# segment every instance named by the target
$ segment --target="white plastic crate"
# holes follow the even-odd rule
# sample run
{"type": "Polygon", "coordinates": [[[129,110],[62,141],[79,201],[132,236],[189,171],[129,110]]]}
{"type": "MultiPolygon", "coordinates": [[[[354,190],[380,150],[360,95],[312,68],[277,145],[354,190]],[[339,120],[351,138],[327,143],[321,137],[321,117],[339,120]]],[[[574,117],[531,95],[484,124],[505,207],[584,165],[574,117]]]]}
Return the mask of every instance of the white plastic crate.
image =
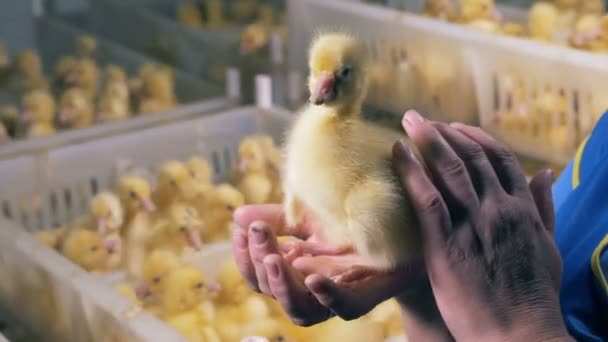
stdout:
{"type": "Polygon", "coordinates": [[[252,101],[254,92],[253,80],[255,75],[261,73],[269,73],[271,69],[270,59],[264,55],[241,56],[239,52],[240,37],[244,26],[228,25],[224,28],[211,30],[193,30],[179,24],[175,18],[177,2],[138,0],[101,0],[90,2],[86,11],[69,14],[63,17],[74,24],[92,31],[99,35],[155,57],[165,63],[171,64],[188,73],[222,85],[227,81],[225,77],[225,68],[232,66],[238,67],[241,76],[241,95],[246,102],[252,101]]]}
{"type": "MultiPolygon", "coordinates": [[[[51,148],[72,143],[77,143],[103,136],[121,133],[173,121],[196,117],[209,112],[235,106],[240,102],[239,77],[238,72],[232,68],[227,71],[228,81],[225,87],[198,79],[181,71],[177,70],[175,76],[175,92],[181,104],[189,104],[167,112],[134,117],[126,121],[96,125],[82,129],[61,131],[52,136],[17,140],[8,144],[0,145],[0,159],[16,156],[25,153],[35,153],[51,148]]],[[[45,70],[49,73],[57,60],[62,56],[72,53],[76,38],[86,32],[78,29],[56,18],[42,17],[33,22],[37,34],[33,41],[27,40],[27,46],[35,48],[40,52],[45,70]]],[[[121,66],[130,74],[136,73],[139,67],[148,62],[159,63],[157,60],[119,45],[113,42],[97,37],[98,43],[96,61],[102,66],[109,64],[115,64],[121,66]]],[[[0,99],[6,103],[20,104],[20,98],[15,94],[0,90],[0,99]]]]}
{"type": "Polygon", "coordinates": [[[260,109],[256,107],[242,107],[190,121],[183,121],[141,130],[137,132],[91,140],[83,143],[49,149],[46,153],[25,155],[11,159],[0,160],[0,271],[4,279],[0,284],[0,307],[8,308],[10,313],[29,322],[35,330],[62,341],[181,341],[174,331],[149,314],[141,313],[131,317],[127,314],[129,303],[99,278],[85,272],[35,239],[31,232],[56,226],[86,212],[89,200],[95,192],[112,187],[115,181],[117,160],[128,160],[139,166],[152,168],[169,159],[184,159],[194,154],[200,154],[208,158],[214,167],[218,181],[225,178],[234,163],[239,142],[244,136],[264,132],[280,141],[291,114],[278,108],[260,109]]]}
{"type": "Polygon", "coordinates": [[[598,118],[608,107],[608,60],[605,56],[553,45],[507,37],[478,34],[478,39],[474,40],[465,54],[470,61],[475,83],[481,126],[506,142],[516,153],[557,164],[565,165],[573,156],[577,147],[590,132],[598,118]],[[565,114],[556,110],[542,117],[534,109],[533,100],[548,91],[555,98],[561,95],[567,103],[565,114]],[[534,124],[513,123],[513,116],[505,118],[508,113],[515,116],[539,121],[534,124]],[[516,93],[516,86],[521,86],[523,95],[516,93]],[[561,125],[559,121],[566,119],[561,125]]]}

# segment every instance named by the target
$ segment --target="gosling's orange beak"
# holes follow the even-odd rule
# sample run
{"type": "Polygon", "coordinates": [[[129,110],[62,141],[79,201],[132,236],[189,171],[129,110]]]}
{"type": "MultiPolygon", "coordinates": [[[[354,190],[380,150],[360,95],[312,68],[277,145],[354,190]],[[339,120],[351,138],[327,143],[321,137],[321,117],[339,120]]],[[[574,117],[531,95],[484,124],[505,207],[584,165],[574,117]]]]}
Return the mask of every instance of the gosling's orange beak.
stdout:
{"type": "Polygon", "coordinates": [[[245,173],[247,171],[249,162],[248,161],[247,159],[243,158],[241,158],[239,162],[239,171],[243,173],[245,173]]]}
{"type": "Polygon", "coordinates": [[[150,289],[147,283],[142,281],[137,285],[135,289],[136,295],[139,300],[143,300],[144,299],[150,295],[150,289]]]}
{"type": "Polygon", "coordinates": [[[323,73],[318,77],[316,87],[313,91],[310,98],[310,102],[316,105],[321,105],[335,100],[337,96],[337,93],[335,85],[336,83],[334,76],[328,73],[323,73]]]}
{"type": "Polygon", "coordinates": [[[498,22],[501,22],[503,18],[502,19],[502,14],[499,12],[497,7],[495,6],[493,6],[490,13],[490,19],[492,19],[498,22]]]}
{"type": "Polygon", "coordinates": [[[28,110],[24,110],[26,111],[21,112],[20,116],[22,121],[24,122],[28,122],[31,121],[32,117],[32,112],[28,110]]]}
{"type": "Polygon", "coordinates": [[[153,212],[156,210],[156,206],[155,205],[151,200],[150,198],[142,198],[141,201],[141,203],[144,209],[145,209],[149,212],[153,212]]]}
{"type": "Polygon", "coordinates": [[[70,120],[72,115],[72,111],[68,109],[62,109],[59,113],[59,120],[61,123],[65,123],[70,120]]]}
{"type": "Polygon", "coordinates": [[[98,218],[97,221],[97,231],[100,236],[104,236],[105,235],[107,231],[106,220],[103,218],[98,218]]]}
{"type": "Polygon", "coordinates": [[[186,232],[185,233],[187,238],[190,244],[194,249],[198,251],[202,249],[203,245],[199,234],[197,230],[193,229],[190,229],[186,232]]]}

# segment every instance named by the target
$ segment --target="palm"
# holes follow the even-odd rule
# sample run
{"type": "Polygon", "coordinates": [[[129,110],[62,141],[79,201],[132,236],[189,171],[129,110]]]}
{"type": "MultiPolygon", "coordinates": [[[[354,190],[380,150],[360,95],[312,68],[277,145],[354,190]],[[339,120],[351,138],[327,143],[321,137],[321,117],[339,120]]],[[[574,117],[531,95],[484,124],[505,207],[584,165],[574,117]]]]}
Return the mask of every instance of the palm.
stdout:
{"type": "Polygon", "coordinates": [[[361,257],[351,250],[339,250],[323,243],[313,219],[307,216],[299,226],[292,229],[285,228],[281,207],[276,205],[245,207],[235,215],[236,223],[241,227],[252,227],[247,233],[244,228],[235,230],[234,252],[239,268],[252,287],[276,298],[295,321],[305,325],[317,323],[327,319],[332,311],[345,319],[353,319],[365,314],[378,304],[400,293],[408,286],[414,289],[426,279],[423,261],[418,261],[389,273],[363,279],[347,285],[338,285],[330,279],[366,263],[361,257]],[[298,242],[277,242],[276,235],[298,237],[298,242]],[[267,238],[261,246],[253,242],[259,233],[265,234],[267,238]],[[279,270],[279,277],[274,277],[270,273],[275,265],[279,270]],[[247,239],[247,246],[240,239],[247,239]]]}

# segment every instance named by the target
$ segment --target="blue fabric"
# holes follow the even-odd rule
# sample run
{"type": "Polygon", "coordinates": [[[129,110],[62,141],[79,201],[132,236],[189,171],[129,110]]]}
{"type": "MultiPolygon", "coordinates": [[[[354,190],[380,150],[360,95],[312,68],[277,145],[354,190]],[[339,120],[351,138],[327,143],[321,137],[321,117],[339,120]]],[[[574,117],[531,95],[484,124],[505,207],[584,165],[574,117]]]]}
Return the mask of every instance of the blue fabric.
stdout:
{"type": "MultiPolygon", "coordinates": [[[[580,167],[580,183],[576,189],[572,189],[573,162],[566,168],[553,187],[553,194],[556,207],[556,241],[562,257],[564,268],[560,298],[565,321],[570,332],[578,341],[608,341],[608,312],[606,296],[594,275],[591,266],[591,257],[600,242],[608,233],[608,161],[605,154],[608,149],[608,115],[604,114],[594,129],[583,151],[580,167]]],[[[606,262],[608,266],[608,256],[602,255],[606,262]]]]}

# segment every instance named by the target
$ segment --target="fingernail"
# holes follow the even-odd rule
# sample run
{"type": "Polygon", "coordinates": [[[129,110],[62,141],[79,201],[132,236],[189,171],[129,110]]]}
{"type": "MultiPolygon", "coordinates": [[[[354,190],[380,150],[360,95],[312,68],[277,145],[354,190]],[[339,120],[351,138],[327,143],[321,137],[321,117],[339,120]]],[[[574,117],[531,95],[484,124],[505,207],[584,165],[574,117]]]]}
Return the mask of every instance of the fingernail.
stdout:
{"type": "Polygon", "coordinates": [[[248,243],[246,237],[240,232],[235,232],[235,243],[238,248],[247,248],[248,243]]]}
{"type": "Polygon", "coordinates": [[[277,264],[273,262],[268,264],[268,272],[270,276],[274,278],[278,278],[280,276],[280,272],[279,268],[277,264]]]}
{"type": "Polygon", "coordinates": [[[546,172],[546,176],[550,179],[552,183],[555,181],[554,175],[554,171],[552,169],[548,169],[544,172],[546,172]]]}
{"type": "Polygon", "coordinates": [[[330,288],[328,283],[325,281],[321,282],[318,282],[313,285],[311,289],[314,292],[320,294],[325,294],[330,292],[330,288]]]}
{"type": "Polygon", "coordinates": [[[402,158],[407,158],[410,153],[410,149],[408,145],[402,140],[399,140],[397,143],[396,149],[395,154],[396,152],[396,157],[401,159],[402,158]]]}
{"type": "Polygon", "coordinates": [[[406,112],[403,119],[405,125],[410,126],[414,126],[424,122],[424,120],[421,115],[418,112],[411,110],[407,112],[406,112]]]}
{"type": "Polygon", "coordinates": [[[254,225],[251,227],[253,238],[253,242],[257,244],[262,244],[266,242],[267,238],[267,233],[263,228],[256,225],[254,225]]]}

